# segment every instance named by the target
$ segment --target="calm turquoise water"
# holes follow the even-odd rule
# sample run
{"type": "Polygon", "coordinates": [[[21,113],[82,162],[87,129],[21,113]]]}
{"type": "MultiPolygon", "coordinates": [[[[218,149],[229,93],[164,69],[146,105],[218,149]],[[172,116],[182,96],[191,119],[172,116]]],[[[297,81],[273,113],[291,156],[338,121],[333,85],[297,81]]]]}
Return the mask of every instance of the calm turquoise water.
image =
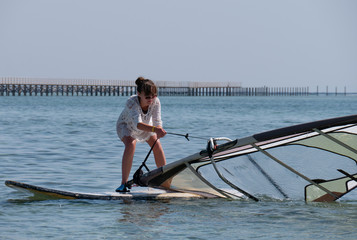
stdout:
{"type": "MultiPolygon", "coordinates": [[[[61,200],[34,201],[23,194],[8,188],[3,184],[5,180],[13,180],[66,190],[96,192],[112,191],[120,184],[121,158],[123,146],[117,138],[115,128],[116,119],[122,110],[127,97],[0,97],[0,239],[153,239],[225,239],[355,239],[357,235],[357,193],[351,199],[329,204],[308,204],[298,201],[277,201],[261,202],[216,200],[173,200],[168,202],[150,201],[139,201],[128,203],[116,201],[61,200]]],[[[264,131],[305,122],[346,115],[357,114],[357,96],[311,96],[309,97],[161,97],[164,126],[167,131],[179,133],[190,133],[191,136],[240,138],[264,131]]],[[[174,161],[205,148],[206,141],[193,139],[188,143],[184,138],[167,135],[162,141],[168,162],[174,161]]],[[[133,167],[133,172],[141,163],[150,148],[145,144],[138,144],[133,167]]],[[[153,167],[153,159],[149,158],[149,167],[153,167]]]]}

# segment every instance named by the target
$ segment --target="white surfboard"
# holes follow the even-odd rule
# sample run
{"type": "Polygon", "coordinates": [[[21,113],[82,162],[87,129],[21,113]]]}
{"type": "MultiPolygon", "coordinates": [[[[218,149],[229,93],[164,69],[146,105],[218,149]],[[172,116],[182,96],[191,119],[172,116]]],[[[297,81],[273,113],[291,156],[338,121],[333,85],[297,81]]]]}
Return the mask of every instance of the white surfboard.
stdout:
{"type": "Polygon", "coordinates": [[[82,199],[105,200],[160,200],[175,199],[179,198],[182,199],[205,198],[205,197],[198,194],[193,193],[189,193],[177,192],[161,189],[146,187],[137,187],[133,186],[130,192],[124,193],[113,192],[93,193],[76,192],[66,191],[42,187],[19,182],[15,181],[8,180],[4,182],[6,186],[13,188],[19,191],[31,194],[37,199],[82,199]]]}

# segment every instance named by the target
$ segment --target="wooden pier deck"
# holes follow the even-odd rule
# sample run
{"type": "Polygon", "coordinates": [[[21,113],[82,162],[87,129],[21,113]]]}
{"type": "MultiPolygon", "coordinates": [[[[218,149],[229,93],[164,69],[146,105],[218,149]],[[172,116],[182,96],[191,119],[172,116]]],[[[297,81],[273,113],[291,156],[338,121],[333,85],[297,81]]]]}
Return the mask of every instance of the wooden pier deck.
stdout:
{"type": "MultiPolygon", "coordinates": [[[[83,79],[62,79],[28,78],[6,78],[0,78],[0,96],[128,96],[136,94],[136,86],[133,80],[105,80],[83,79]]],[[[184,82],[154,81],[158,88],[158,94],[161,96],[273,96],[289,96],[310,95],[308,87],[255,87],[242,87],[240,82],[184,82]]]]}

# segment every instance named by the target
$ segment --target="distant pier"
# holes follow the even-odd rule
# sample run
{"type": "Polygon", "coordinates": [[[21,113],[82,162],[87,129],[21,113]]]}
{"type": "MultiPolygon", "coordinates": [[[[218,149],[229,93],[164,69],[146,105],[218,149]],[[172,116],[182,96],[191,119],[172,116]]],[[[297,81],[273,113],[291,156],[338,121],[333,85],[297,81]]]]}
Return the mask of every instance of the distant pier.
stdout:
{"type": "MultiPolygon", "coordinates": [[[[128,96],[136,94],[136,86],[134,81],[120,80],[104,80],[82,79],[54,79],[22,78],[0,78],[0,96],[128,96]]],[[[155,81],[158,88],[158,94],[161,96],[296,96],[309,95],[309,87],[242,87],[240,82],[183,82],[155,81]]]]}

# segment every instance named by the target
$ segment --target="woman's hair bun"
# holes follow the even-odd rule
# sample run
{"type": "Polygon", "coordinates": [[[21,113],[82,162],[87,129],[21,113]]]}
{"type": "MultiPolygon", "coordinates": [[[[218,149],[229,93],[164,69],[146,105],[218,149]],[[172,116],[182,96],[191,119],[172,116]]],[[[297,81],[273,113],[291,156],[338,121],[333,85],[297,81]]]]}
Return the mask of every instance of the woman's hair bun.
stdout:
{"type": "Polygon", "coordinates": [[[138,77],[136,81],[135,82],[136,85],[138,86],[142,84],[143,84],[143,83],[146,79],[143,77],[138,77]]]}

